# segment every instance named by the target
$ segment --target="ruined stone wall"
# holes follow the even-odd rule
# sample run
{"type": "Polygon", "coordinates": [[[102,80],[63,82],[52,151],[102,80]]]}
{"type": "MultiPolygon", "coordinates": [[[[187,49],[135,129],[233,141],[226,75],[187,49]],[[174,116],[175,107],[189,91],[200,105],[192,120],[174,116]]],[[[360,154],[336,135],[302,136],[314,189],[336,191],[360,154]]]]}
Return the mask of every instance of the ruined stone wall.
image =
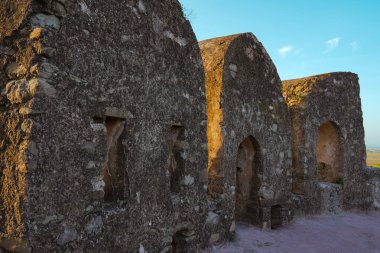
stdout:
{"type": "MultiPolygon", "coordinates": [[[[330,177],[318,178],[318,173],[324,170],[333,170],[334,165],[338,171],[332,183],[342,188],[342,199],[344,208],[368,208],[369,200],[368,189],[365,185],[364,171],[365,167],[365,153],[364,134],[358,78],[356,74],[339,72],[286,81],[283,82],[283,92],[290,109],[292,118],[293,138],[292,144],[293,154],[293,190],[301,199],[300,211],[310,213],[321,212],[324,201],[322,198],[327,188],[322,186],[317,182],[322,182],[330,177]],[[322,161],[317,161],[317,156],[321,151],[317,151],[317,147],[318,135],[318,130],[322,131],[321,126],[327,123],[335,128],[338,137],[334,145],[325,142],[324,148],[331,157],[322,161]],[[334,158],[332,153],[342,153],[334,158]],[[328,163],[332,160],[336,161],[337,165],[328,163]]],[[[323,138],[335,139],[334,135],[327,135],[323,138]]],[[[330,187],[332,193],[337,192],[334,187],[330,187]]]]}
{"type": "Polygon", "coordinates": [[[380,210],[380,170],[376,168],[367,168],[366,172],[367,178],[367,184],[369,188],[372,201],[372,209],[379,210],[380,210]]]}
{"type": "Polygon", "coordinates": [[[0,5],[0,14],[11,12],[13,17],[1,23],[0,66],[1,95],[0,110],[1,203],[4,208],[0,227],[2,241],[20,240],[15,245],[38,252],[68,251],[99,252],[133,252],[144,250],[151,252],[168,252],[180,242],[183,249],[191,252],[201,245],[200,233],[206,212],[204,182],[207,166],[206,121],[204,83],[200,53],[190,23],[184,19],[178,1],[118,1],[114,2],[85,0],[81,1],[37,1],[3,1],[0,5]]]}
{"type": "MultiPolygon", "coordinates": [[[[242,34],[213,39],[200,42],[200,46],[204,63],[206,83],[207,115],[208,119],[207,132],[209,144],[208,179],[209,210],[207,228],[211,235],[210,242],[226,239],[234,231],[236,214],[238,219],[263,227],[271,228],[271,207],[279,205],[286,210],[288,203],[291,186],[290,116],[281,92],[281,81],[271,60],[261,43],[251,34],[242,34]],[[235,203],[238,209],[242,206],[246,210],[236,210],[235,203]]],[[[290,214],[286,211],[285,216],[290,214]]]]}
{"type": "Polygon", "coordinates": [[[261,43],[251,34],[241,34],[200,42],[203,59],[190,25],[176,0],[154,1],[143,0],[107,1],[83,0],[3,0],[0,4],[0,248],[17,252],[195,252],[206,244],[225,240],[235,231],[235,220],[249,222],[264,228],[276,228],[291,219],[291,180],[302,212],[335,211],[341,207],[360,208],[377,207],[378,180],[374,178],[366,186],[364,133],[357,75],[349,73],[333,73],[309,78],[285,81],[283,92],[290,109],[290,114],[282,95],[281,81],[274,65],[261,43]],[[334,130],[318,143],[318,129],[327,121],[334,130]],[[334,156],[326,156],[325,145],[332,152],[342,152],[334,156]],[[316,156],[324,158],[320,163],[316,156]],[[293,155],[293,178],[291,169],[293,155]]]}

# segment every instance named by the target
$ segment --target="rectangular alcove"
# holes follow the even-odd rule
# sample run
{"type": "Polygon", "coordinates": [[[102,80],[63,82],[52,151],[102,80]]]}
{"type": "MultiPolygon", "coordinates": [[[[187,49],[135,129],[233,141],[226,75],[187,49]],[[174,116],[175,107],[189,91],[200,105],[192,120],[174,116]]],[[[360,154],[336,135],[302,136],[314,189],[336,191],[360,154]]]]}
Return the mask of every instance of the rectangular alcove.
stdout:
{"type": "Polygon", "coordinates": [[[183,151],[183,147],[185,128],[180,125],[174,125],[170,127],[169,140],[169,149],[168,168],[170,180],[170,188],[172,192],[180,192],[180,180],[184,173],[185,167],[185,162],[181,154],[183,151]]]}
{"type": "Polygon", "coordinates": [[[123,145],[123,141],[126,137],[125,130],[125,119],[116,117],[107,116],[103,118],[99,117],[93,117],[94,122],[104,124],[106,128],[106,133],[107,141],[105,162],[102,170],[102,174],[105,185],[104,186],[104,201],[109,203],[126,200],[128,193],[126,190],[128,186],[128,177],[126,169],[126,151],[123,145]]]}

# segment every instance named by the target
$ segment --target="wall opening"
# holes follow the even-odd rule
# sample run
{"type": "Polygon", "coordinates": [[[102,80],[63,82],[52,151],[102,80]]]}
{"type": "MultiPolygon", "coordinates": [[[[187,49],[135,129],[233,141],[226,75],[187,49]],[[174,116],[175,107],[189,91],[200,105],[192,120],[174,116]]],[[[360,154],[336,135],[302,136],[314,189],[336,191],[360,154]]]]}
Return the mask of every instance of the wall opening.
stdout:
{"type": "Polygon", "coordinates": [[[318,137],[316,150],[317,162],[317,174],[318,180],[323,182],[338,183],[342,184],[343,176],[343,158],[341,140],[341,136],[340,131],[338,126],[332,122],[326,122],[319,127],[318,132],[318,137]]]}
{"type": "Polygon", "coordinates": [[[250,136],[242,141],[238,148],[236,170],[236,194],[235,213],[236,219],[256,225],[260,225],[262,220],[262,212],[258,194],[260,187],[259,173],[262,171],[262,164],[261,162],[259,145],[254,138],[250,136]]]}
{"type": "Polygon", "coordinates": [[[128,183],[128,179],[126,171],[125,161],[126,157],[125,150],[122,141],[125,137],[124,128],[125,130],[125,120],[121,118],[111,117],[105,117],[105,124],[107,132],[107,147],[106,160],[105,165],[103,169],[103,179],[105,183],[104,190],[104,200],[107,202],[114,202],[125,199],[126,189],[128,183]]]}
{"type": "Polygon", "coordinates": [[[185,229],[178,231],[172,238],[172,245],[171,243],[172,251],[170,252],[175,253],[183,253],[190,252],[189,250],[189,246],[191,246],[188,239],[192,236],[193,236],[195,232],[192,230],[186,229],[185,229]]]}
{"type": "Polygon", "coordinates": [[[183,158],[184,144],[185,134],[185,130],[183,126],[176,125],[170,128],[169,146],[168,168],[170,180],[170,188],[172,192],[180,192],[180,180],[184,174],[185,168],[185,161],[183,158]]]}
{"type": "Polygon", "coordinates": [[[271,207],[271,229],[276,229],[282,226],[282,207],[280,205],[276,205],[271,207]]]}

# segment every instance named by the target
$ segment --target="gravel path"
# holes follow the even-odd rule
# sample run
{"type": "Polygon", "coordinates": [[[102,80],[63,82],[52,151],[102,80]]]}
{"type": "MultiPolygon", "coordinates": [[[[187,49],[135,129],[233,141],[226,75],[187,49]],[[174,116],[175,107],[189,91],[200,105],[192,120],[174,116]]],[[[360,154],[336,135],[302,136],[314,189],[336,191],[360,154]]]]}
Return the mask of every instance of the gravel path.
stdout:
{"type": "Polygon", "coordinates": [[[276,230],[263,231],[255,227],[245,224],[238,224],[237,228],[236,241],[223,246],[214,247],[210,252],[217,253],[380,253],[380,212],[364,214],[362,213],[347,213],[337,216],[320,216],[304,218],[299,218],[286,226],[276,230]]]}

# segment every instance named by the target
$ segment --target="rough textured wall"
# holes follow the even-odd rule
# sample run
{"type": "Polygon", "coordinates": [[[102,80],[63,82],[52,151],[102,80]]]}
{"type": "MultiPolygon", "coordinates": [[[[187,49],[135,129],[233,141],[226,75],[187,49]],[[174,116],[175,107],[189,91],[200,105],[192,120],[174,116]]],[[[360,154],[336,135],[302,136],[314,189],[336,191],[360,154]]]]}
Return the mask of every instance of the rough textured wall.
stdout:
{"type": "MultiPolygon", "coordinates": [[[[29,99],[41,91],[40,88],[37,92],[37,87],[35,82],[29,82],[24,79],[29,75],[27,69],[20,65],[30,65],[34,56],[33,42],[27,40],[25,34],[19,35],[22,31],[16,31],[24,20],[27,14],[31,1],[21,1],[17,3],[13,1],[6,1],[1,3],[0,8],[0,70],[1,93],[0,98],[0,177],[0,237],[4,234],[13,238],[23,239],[27,230],[25,212],[26,208],[27,182],[26,183],[28,156],[33,151],[33,147],[29,141],[31,134],[33,123],[27,115],[25,108],[29,103],[29,99]],[[7,39],[14,41],[14,47],[7,47],[7,39]],[[16,53],[19,48],[23,48],[22,52],[16,53]]],[[[14,242],[22,244],[22,240],[14,242]]]]}
{"type": "Polygon", "coordinates": [[[326,182],[321,182],[317,185],[319,186],[321,196],[320,201],[320,208],[322,213],[331,214],[341,214],[342,212],[342,206],[343,202],[342,195],[342,187],[338,184],[326,182]]]}
{"type": "MultiPolygon", "coordinates": [[[[367,188],[364,181],[365,156],[364,132],[358,79],[357,75],[350,73],[338,72],[292,80],[283,81],[283,92],[290,109],[292,119],[293,137],[292,145],[293,153],[293,192],[299,195],[302,201],[301,210],[305,212],[315,212],[326,211],[321,209],[321,199],[323,190],[318,183],[317,172],[317,166],[325,166],[319,169],[328,169],[329,164],[318,164],[317,157],[317,150],[318,130],[322,124],[328,122],[336,127],[339,137],[339,144],[342,154],[339,166],[343,174],[339,180],[331,183],[343,184],[343,207],[348,208],[366,208],[370,202],[367,188]]],[[[334,147],[330,152],[338,150],[334,147]]]]}
{"type": "Polygon", "coordinates": [[[380,210],[380,170],[376,168],[367,168],[366,172],[367,176],[367,183],[369,187],[372,200],[372,208],[376,210],[380,210]]]}
{"type": "MultiPolygon", "coordinates": [[[[207,228],[211,235],[210,242],[226,239],[230,233],[234,233],[235,215],[235,198],[239,198],[237,209],[245,201],[246,215],[237,218],[264,227],[271,227],[271,206],[280,205],[286,211],[291,187],[291,132],[289,111],[282,96],[280,79],[272,62],[266,51],[259,41],[252,34],[248,33],[208,40],[200,42],[200,46],[204,63],[206,82],[207,115],[208,119],[207,133],[209,142],[208,180],[209,210],[207,228]],[[244,171],[250,168],[252,172],[244,171]]],[[[289,217],[289,212],[285,211],[285,217],[289,217]]]]}
{"type": "Polygon", "coordinates": [[[0,67],[1,96],[0,107],[1,204],[4,208],[0,224],[1,244],[31,249],[35,252],[71,251],[82,252],[133,252],[146,250],[150,252],[168,252],[178,244],[186,252],[193,252],[200,243],[199,235],[207,211],[204,182],[207,178],[206,112],[202,61],[197,43],[189,22],[184,19],[179,3],[173,0],[157,1],[132,0],[128,1],[63,0],[21,1],[1,1],[0,14],[9,13],[12,18],[1,22],[0,67]]]}
{"type": "Polygon", "coordinates": [[[11,0],[3,0],[0,9],[0,44],[4,38],[12,35],[13,31],[17,30],[21,24],[24,20],[28,12],[28,10],[32,0],[21,0],[17,1],[11,0]]]}

